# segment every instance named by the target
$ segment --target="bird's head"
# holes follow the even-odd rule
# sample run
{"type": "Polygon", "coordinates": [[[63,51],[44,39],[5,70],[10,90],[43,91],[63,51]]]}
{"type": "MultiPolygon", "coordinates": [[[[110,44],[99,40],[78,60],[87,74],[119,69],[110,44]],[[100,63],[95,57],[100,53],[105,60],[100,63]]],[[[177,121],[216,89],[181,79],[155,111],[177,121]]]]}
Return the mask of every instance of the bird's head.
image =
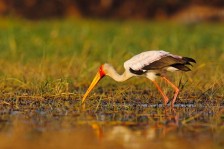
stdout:
{"type": "Polygon", "coordinates": [[[102,65],[101,65],[96,75],[93,80],[88,89],[84,95],[82,100],[82,104],[84,103],[86,98],[91,91],[96,85],[104,76],[108,74],[109,68],[110,70],[111,65],[110,65],[106,63],[102,65]]]}

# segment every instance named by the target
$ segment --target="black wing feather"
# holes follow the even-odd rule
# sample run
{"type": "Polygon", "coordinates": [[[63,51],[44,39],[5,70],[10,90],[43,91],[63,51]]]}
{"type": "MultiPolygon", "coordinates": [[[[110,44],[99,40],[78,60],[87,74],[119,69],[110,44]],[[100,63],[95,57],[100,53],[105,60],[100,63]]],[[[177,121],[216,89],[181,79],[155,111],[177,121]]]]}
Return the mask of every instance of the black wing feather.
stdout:
{"type": "Polygon", "coordinates": [[[196,63],[196,61],[192,58],[186,57],[182,57],[183,60],[189,63],[190,62],[196,63]]]}
{"type": "Polygon", "coordinates": [[[187,71],[191,71],[191,69],[183,64],[174,64],[170,66],[178,69],[178,70],[187,71]]]}
{"type": "Polygon", "coordinates": [[[145,73],[145,71],[141,70],[134,70],[131,68],[129,68],[129,71],[134,74],[139,75],[141,75],[145,73]]]}

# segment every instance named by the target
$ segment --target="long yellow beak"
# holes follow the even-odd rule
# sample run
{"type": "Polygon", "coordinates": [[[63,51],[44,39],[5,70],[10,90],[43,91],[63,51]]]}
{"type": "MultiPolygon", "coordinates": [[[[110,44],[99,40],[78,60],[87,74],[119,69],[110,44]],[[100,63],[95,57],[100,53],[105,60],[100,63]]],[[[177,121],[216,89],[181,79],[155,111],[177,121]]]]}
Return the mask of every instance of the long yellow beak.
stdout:
{"type": "Polygon", "coordinates": [[[99,72],[98,72],[94,78],[88,89],[84,95],[82,99],[82,105],[84,103],[86,98],[91,91],[100,80],[102,78],[99,72]]]}

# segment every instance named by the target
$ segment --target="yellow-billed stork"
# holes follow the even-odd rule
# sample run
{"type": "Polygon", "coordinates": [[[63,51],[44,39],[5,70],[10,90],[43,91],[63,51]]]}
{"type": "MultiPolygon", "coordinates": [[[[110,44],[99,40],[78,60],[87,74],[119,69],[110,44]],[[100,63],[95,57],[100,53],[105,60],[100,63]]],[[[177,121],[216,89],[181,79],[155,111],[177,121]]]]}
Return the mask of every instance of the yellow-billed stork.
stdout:
{"type": "Polygon", "coordinates": [[[196,63],[196,61],[192,58],[175,55],[171,54],[168,52],[160,50],[160,51],[156,50],[152,51],[146,51],[134,56],[130,59],[125,62],[124,65],[125,70],[123,74],[118,74],[115,70],[112,65],[106,63],[100,66],[98,72],[84,95],[82,100],[82,104],[84,103],[86,98],[95,85],[105,76],[108,76],[112,78],[116,81],[121,82],[126,80],[134,76],[144,76],[146,77],[153,82],[163,97],[164,104],[166,107],[166,105],[169,100],[155,80],[158,77],[160,77],[168,83],[175,91],[175,93],[170,107],[174,107],[174,104],[178,95],[179,91],[178,87],[176,86],[164,76],[167,71],[188,71],[192,70],[186,65],[191,65],[191,62],[196,63]]]}

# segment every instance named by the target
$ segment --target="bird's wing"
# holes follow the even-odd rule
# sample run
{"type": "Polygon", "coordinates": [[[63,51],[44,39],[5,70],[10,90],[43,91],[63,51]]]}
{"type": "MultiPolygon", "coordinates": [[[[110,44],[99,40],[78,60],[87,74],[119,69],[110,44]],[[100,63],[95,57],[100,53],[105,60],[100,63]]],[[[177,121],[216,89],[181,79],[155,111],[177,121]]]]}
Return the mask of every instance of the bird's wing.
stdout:
{"type": "Polygon", "coordinates": [[[125,62],[124,64],[124,68],[127,70],[131,69],[130,68],[135,71],[142,70],[142,68],[160,59],[165,56],[170,55],[169,52],[163,51],[145,51],[147,52],[143,52],[137,55],[136,55],[130,59],[125,62]]]}
{"type": "Polygon", "coordinates": [[[185,64],[185,62],[182,58],[174,57],[170,55],[163,57],[162,58],[151,63],[141,68],[144,70],[152,70],[161,69],[165,67],[171,66],[175,64],[185,64]]]}
{"type": "Polygon", "coordinates": [[[150,63],[150,64],[143,67],[142,70],[154,70],[161,69],[165,68],[172,67],[176,68],[177,70],[188,71],[192,70],[185,65],[191,65],[191,62],[196,63],[196,61],[194,59],[186,57],[183,57],[175,55],[170,54],[166,56],[165,56],[158,60],[153,62],[154,63],[150,63]]]}

